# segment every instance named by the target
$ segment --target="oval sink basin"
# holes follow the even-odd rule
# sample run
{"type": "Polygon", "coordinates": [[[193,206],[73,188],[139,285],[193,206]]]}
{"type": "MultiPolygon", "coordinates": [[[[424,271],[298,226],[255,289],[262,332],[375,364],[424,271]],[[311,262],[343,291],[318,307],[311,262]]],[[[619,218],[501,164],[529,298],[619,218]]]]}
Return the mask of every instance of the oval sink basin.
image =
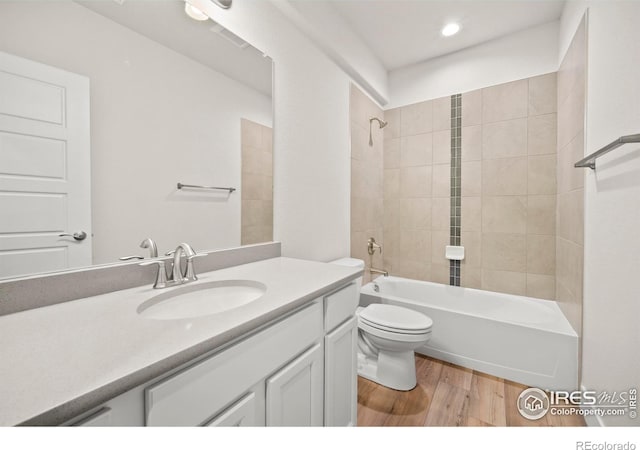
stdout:
{"type": "Polygon", "coordinates": [[[155,296],[144,302],[137,309],[137,313],[146,318],[160,320],[170,320],[194,318],[216,314],[240,307],[257,300],[263,296],[266,291],[266,286],[261,283],[249,280],[227,280],[223,281],[214,281],[198,284],[190,284],[155,296]]]}

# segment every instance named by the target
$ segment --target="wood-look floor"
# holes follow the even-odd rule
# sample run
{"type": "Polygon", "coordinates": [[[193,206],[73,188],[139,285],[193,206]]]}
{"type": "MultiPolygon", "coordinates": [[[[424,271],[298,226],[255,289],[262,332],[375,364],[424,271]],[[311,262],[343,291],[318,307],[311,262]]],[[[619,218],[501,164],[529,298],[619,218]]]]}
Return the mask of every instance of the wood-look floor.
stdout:
{"type": "Polygon", "coordinates": [[[554,416],[549,414],[536,421],[527,420],[520,415],[516,406],[517,398],[526,386],[421,355],[416,355],[417,385],[413,390],[405,392],[397,391],[382,386],[358,376],[358,426],[585,426],[582,416],[554,416]]]}

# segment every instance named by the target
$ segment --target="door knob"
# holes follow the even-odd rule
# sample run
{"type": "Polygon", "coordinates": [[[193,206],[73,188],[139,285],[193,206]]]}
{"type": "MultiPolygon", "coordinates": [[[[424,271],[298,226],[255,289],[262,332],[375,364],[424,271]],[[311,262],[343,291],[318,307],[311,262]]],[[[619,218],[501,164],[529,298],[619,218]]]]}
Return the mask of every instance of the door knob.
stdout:
{"type": "Polygon", "coordinates": [[[81,231],[76,232],[72,233],[74,234],[66,233],[59,234],[59,237],[73,237],[76,241],[80,241],[84,240],[87,236],[86,232],[82,231],[81,231]]]}

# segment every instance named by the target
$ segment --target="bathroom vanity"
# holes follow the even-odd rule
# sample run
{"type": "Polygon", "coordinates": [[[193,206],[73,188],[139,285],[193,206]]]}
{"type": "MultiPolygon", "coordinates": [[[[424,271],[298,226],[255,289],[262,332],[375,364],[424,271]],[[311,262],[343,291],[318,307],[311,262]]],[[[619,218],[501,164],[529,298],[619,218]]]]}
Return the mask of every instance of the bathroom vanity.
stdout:
{"type": "Polygon", "coordinates": [[[0,359],[3,369],[0,378],[0,425],[183,426],[290,426],[294,425],[327,426],[356,425],[356,353],[358,288],[354,280],[362,274],[360,269],[278,257],[199,274],[193,286],[227,280],[251,280],[267,287],[258,300],[219,313],[180,319],[162,319],[143,317],[138,308],[160,291],[147,285],[0,316],[0,359]]]}

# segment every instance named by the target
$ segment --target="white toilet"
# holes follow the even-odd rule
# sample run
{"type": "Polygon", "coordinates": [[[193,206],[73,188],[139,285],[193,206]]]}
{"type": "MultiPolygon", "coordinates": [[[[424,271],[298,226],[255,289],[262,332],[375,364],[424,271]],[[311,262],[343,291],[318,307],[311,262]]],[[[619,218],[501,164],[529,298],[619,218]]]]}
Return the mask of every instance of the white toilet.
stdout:
{"type": "MultiPolygon", "coordinates": [[[[433,322],[428,316],[413,310],[393,305],[375,303],[365,307],[357,307],[358,323],[358,375],[390,388],[404,391],[413,389],[416,385],[416,374],[414,354],[415,349],[425,344],[429,340],[433,322]]],[[[364,268],[364,261],[348,258],[344,258],[331,263],[364,268]]]]}

